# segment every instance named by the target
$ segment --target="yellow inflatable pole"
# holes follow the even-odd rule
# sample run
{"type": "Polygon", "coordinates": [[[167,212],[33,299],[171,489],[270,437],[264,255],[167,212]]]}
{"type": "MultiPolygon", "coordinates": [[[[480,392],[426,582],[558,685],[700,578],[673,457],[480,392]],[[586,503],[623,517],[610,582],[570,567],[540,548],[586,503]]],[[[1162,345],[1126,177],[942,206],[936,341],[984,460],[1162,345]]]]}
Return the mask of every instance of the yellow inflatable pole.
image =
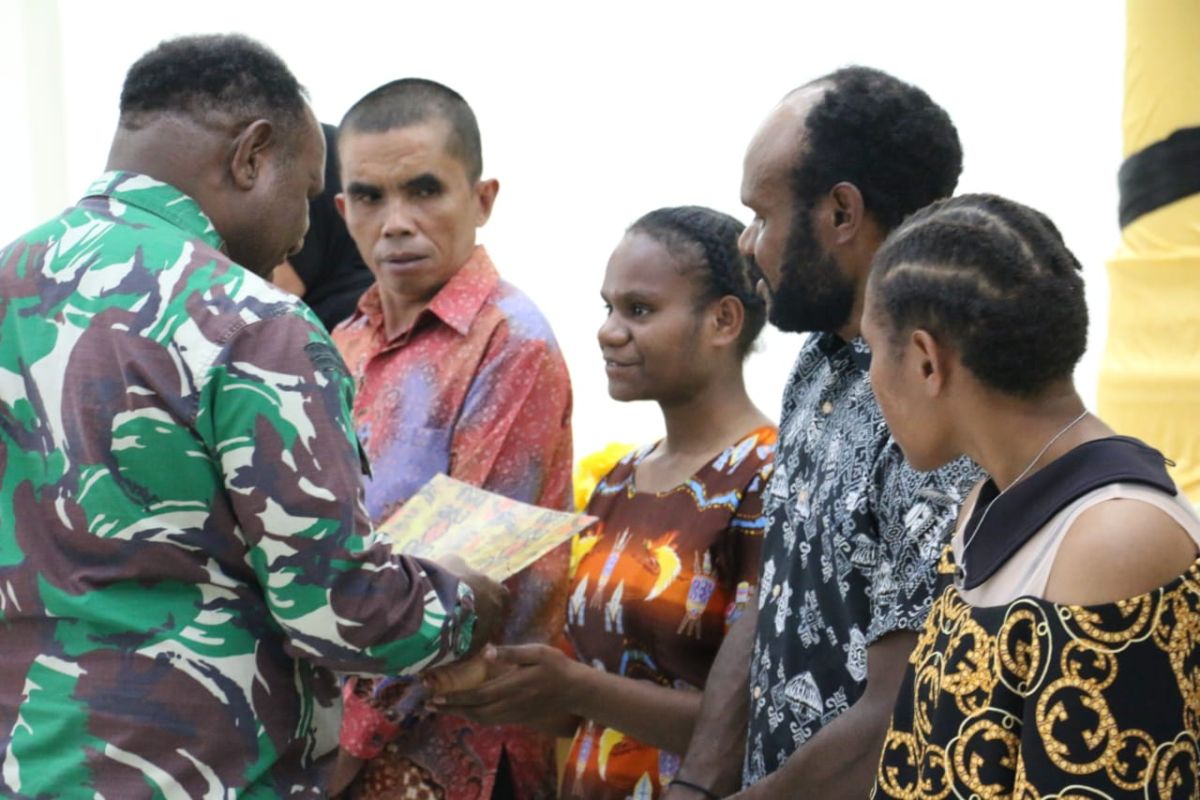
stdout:
{"type": "Polygon", "coordinates": [[[1127,0],[1126,76],[1123,121],[1124,162],[1119,173],[1121,245],[1108,266],[1110,282],[1109,327],[1099,381],[1098,412],[1120,433],[1136,436],[1157,447],[1176,462],[1172,476],[1194,503],[1200,503],[1200,3],[1196,0],[1127,0]]]}

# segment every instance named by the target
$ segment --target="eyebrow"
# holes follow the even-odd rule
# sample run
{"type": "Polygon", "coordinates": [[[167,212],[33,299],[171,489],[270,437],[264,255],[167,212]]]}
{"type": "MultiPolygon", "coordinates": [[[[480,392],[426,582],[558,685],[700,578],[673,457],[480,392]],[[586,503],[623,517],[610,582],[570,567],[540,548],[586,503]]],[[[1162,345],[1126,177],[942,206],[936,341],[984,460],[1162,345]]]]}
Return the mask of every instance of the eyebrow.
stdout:
{"type": "Polygon", "coordinates": [[[612,298],[606,296],[604,292],[601,292],[601,298],[606,302],[614,303],[617,301],[628,303],[652,303],[659,300],[662,293],[657,293],[637,288],[628,290],[615,292],[612,298]]]}
{"type": "Polygon", "coordinates": [[[430,172],[426,172],[408,180],[403,184],[406,189],[441,189],[443,185],[442,179],[430,172]]]}
{"type": "Polygon", "coordinates": [[[357,195],[364,195],[377,196],[381,194],[381,190],[377,186],[359,181],[351,181],[345,188],[346,194],[357,195]]]}

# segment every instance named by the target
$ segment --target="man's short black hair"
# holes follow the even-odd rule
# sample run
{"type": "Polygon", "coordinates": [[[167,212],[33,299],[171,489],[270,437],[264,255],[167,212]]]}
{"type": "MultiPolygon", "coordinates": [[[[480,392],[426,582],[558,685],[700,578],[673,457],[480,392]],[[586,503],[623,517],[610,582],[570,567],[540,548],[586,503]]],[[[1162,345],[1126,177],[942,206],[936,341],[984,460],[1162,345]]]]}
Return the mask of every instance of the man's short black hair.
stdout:
{"type": "Polygon", "coordinates": [[[371,133],[385,132],[427,122],[433,119],[444,119],[451,130],[446,143],[447,152],[461,163],[471,181],[477,181],[482,173],[482,155],[480,134],[476,118],[471,108],[459,93],[435,81],[418,78],[405,78],[390,82],[370,92],[354,104],[344,116],[339,127],[339,136],[349,131],[371,133]]]}
{"type": "Polygon", "coordinates": [[[271,50],[255,40],[239,34],[185,36],[165,41],[141,57],[128,71],[120,97],[120,120],[123,127],[137,128],[146,116],[161,113],[201,114],[212,111],[221,111],[248,120],[263,118],[277,120],[285,126],[303,120],[306,106],[305,91],[283,61],[271,50]]]}
{"type": "Polygon", "coordinates": [[[866,208],[886,232],[892,230],[907,216],[934,201],[952,195],[962,169],[962,151],[958,134],[948,114],[920,89],[879,70],[860,66],[842,68],[806,85],[828,87],[805,116],[805,147],[801,154],[802,162],[793,179],[799,207],[806,209],[839,182],[850,182],[861,192],[866,208]]]}

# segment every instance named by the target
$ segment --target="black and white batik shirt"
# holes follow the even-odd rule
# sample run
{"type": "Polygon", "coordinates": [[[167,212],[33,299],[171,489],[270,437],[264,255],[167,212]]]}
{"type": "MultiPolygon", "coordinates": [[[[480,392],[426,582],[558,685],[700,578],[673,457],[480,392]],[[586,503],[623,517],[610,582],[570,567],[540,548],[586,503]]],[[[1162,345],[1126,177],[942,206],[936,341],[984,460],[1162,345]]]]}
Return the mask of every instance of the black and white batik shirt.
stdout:
{"type": "Polygon", "coordinates": [[[769,525],[764,543],[759,595],[759,615],[750,676],[751,710],[743,778],[747,786],[776,770],[801,745],[855,702],[866,688],[866,648],[892,630],[920,631],[933,594],[936,562],[950,536],[962,500],[982,473],[964,458],[934,472],[920,473],[909,466],[889,432],[869,384],[870,351],[861,337],[848,342],[830,333],[813,334],[801,350],[785,390],[774,474],[764,503],[769,525]]]}

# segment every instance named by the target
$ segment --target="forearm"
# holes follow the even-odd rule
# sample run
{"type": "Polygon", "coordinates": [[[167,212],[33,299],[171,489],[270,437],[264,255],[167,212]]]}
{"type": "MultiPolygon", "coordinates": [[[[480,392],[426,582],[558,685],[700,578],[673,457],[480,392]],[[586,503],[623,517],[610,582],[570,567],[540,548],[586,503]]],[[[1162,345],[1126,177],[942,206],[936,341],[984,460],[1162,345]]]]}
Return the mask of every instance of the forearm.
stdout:
{"type": "Polygon", "coordinates": [[[773,800],[777,798],[836,800],[843,798],[860,800],[868,795],[877,767],[892,706],[881,702],[867,703],[860,700],[819,732],[788,758],[780,768],[759,782],[734,796],[738,800],[773,800]]]}
{"type": "Polygon", "coordinates": [[[749,710],[749,669],[757,618],[757,599],[751,596],[744,614],[732,626],[724,639],[711,669],[700,704],[693,733],[678,774],[690,782],[709,788],[717,794],[730,794],[741,786],[741,772],[749,710]]]}
{"type": "Polygon", "coordinates": [[[648,745],[674,753],[683,752],[691,736],[700,705],[701,693],[661,686],[648,681],[611,674],[574,661],[572,691],[568,698],[571,713],[617,730],[648,745]]]}
{"type": "Polygon", "coordinates": [[[555,712],[547,716],[530,722],[528,726],[540,732],[560,738],[570,739],[574,737],[582,720],[579,716],[562,712],[555,712]]]}

